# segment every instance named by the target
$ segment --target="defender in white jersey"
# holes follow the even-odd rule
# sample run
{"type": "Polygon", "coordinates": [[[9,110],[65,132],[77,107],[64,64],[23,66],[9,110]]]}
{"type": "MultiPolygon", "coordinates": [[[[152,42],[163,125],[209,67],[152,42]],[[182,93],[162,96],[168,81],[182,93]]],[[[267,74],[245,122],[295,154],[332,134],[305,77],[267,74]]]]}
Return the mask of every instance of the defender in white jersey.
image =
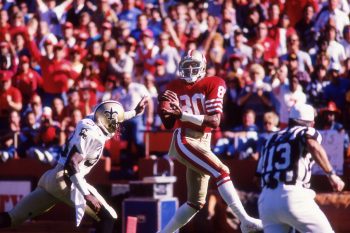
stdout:
{"type": "Polygon", "coordinates": [[[147,103],[147,97],[144,97],[138,104],[133,111],[124,112],[122,105],[119,102],[111,100],[103,102],[97,106],[93,114],[81,120],[77,125],[76,129],[68,140],[56,167],[43,174],[39,181],[36,189],[31,193],[20,201],[11,211],[0,213],[0,228],[17,226],[29,218],[33,218],[47,211],[59,202],[65,203],[75,208],[76,216],[76,225],[79,226],[85,212],[98,221],[96,232],[107,233],[113,231],[113,226],[117,215],[113,208],[108,204],[95,188],[86,182],[85,177],[100,158],[106,141],[110,139],[119,129],[120,123],[142,113],[147,103]]]}
{"type": "Polygon", "coordinates": [[[291,228],[294,228],[300,232],[309,232],[326,233],[333,232],[331,225],[324,214],[314,200],[315,196],[315,192],[310,189],[311,168],[315,160],[326,173],[334,191],[341,191],[344,187],[344,183],[335,173],[328,159],[325,151],[321,145],[321,136],[318,131],[313,128],[315,111],[312,106],[305,104],[297,104],[291,108],[289,119],[289,127],[274,134],[266,143],[263,149],[258,165],[257,172],[261,177],[261,181],[263,189],[259,199],[259,213],[266,233],[277,233],[290,232],[291,228]]]}

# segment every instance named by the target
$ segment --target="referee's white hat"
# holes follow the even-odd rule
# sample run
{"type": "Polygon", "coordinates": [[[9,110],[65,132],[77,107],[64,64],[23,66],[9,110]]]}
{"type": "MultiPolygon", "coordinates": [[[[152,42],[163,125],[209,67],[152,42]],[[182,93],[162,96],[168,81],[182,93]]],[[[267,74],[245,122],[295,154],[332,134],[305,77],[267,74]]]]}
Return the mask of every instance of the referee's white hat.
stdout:
{"type": "Polygon", "coordinates": [[[291,109],[289,114],[289,118],[298,120],[309,121],[314,121],[315,115],[315,109],[310,105],[306,104],[302,104],[298,103],[300,104],[295,104],[291,109]]]}

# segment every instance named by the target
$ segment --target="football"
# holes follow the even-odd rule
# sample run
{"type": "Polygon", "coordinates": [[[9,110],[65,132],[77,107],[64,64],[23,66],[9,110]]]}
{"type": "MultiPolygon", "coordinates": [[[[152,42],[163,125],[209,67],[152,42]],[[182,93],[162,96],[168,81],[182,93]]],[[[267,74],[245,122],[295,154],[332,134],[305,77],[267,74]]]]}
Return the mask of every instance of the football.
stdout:
{"type": "Polygon", "coordinates": [[[158,112],[160,115],[162,111],[160,110],[165,109],[171,109],[170,101],[166,100],[162,100],[160,101],[159,102],[158,108],[158,112]]]}
{"type": "Polygon", "coordinates": [[[168,114],[163,113],[162,109],[170,109],[172,108],[170,102],[171,101],[166,100],[163,100],[159,101],[157,112],[161,119],[163,124],[164,124],[165,128],[170,129],[172,128],[176,120],[175,117],[172,116],[168,114]]]}

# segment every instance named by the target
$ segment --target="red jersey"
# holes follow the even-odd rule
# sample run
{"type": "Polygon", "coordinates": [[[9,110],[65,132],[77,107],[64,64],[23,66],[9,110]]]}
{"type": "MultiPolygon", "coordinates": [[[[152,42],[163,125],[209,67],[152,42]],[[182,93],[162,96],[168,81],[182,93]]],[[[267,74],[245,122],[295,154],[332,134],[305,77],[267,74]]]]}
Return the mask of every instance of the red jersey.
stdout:
{"type": "Polygon", "coordinates": [[[20,92],[17,88],[11,86],[8,90],[0,92],[0,117],[8,117],[11,110],[10,106],[8,105],[7,96],[11,96],[13,102],[14,101],[16,103],[21,103],[22,101],[22,96],[20,92]]]}
{"type": "Polygon", "coordinates": [[[41,77],[37,72],[33,70],[29,70],[28,73],[17,73],[13,78],[13,86],[17,87],[21,92],[25,101],[29,102],[30,99],[32,95],[33,95],[38,92],[37,91],[38,87],[42,86],[43,81],[41,77]]]}
{"type": "MultiPolygon", "coordinates": [[[[183,112],[185,112],[196,115],[210,115],[223,112],[223,98],[226,92],[226,86],[225,82],[222,78],[214,76],[209,77],[205,77],[200,79],[194,83],[190,84],[185,81],[181,79],[177,79],[172,81],[168,84],[167,90],[170,90],[176,93],[179,99],[180,105],[183,112]]],[[[210,132],[212,128],[204,126],[199,126],[189,122],[177,121],[181,128],[188,128],[204,132],[210,132]]]]}
{"type": "Polygon", "coordinates": [[[38,61],[42,71],[43,83],[43,89],[46,93],[55,94],[59,94],[68,90],[68,79],[73,79],[77,77],[73,70],[70,62],[65,60],[59,61],[55,59],[50,59],[44,56],[42,56],[36,45],[35,41],[29,41],[29,49],[32,55],[36,61],[38,61]]]}
{"type": "Polygon", "coordinates": [[[259,41],[256,39],[254,39],[249,43],[251,46],[255,44],[256,43],[260,43],[264,48],[264,60],[267,60],[278,57],[277,56],[277,47],[275,40],[272,39],[268,37],[266,37],[263,41],[259,41]]]}

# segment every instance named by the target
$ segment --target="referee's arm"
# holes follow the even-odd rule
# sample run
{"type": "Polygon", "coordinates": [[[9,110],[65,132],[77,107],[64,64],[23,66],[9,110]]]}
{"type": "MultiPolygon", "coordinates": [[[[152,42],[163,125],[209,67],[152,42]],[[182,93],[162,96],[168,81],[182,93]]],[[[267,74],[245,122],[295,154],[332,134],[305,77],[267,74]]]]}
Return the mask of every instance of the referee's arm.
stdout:
{"type": "Polygon", "coordinates": [[[341,179],[341,178],[336,175],[328,159],[326,152],[320,143],[319,143],[314,139],[310,137],[306,137],[306,144],[308,151],[309,151],[316,162],[323,170],[327,175],[332,186],[334,191],[342,191],[344,187],[344,183],[341,179]]]}

